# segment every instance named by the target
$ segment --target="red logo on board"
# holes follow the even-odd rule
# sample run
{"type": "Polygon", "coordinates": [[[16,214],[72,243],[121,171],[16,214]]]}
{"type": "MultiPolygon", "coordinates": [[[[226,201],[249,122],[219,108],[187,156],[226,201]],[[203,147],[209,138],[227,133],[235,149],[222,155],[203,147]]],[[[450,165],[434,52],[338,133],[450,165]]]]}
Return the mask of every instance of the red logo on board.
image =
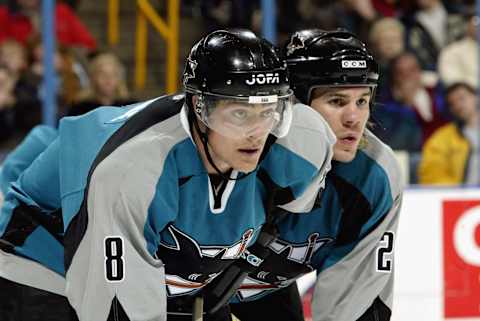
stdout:
{"type": "Polygon", "coordinates": [[[444,245],[443,249],[444,287],[444,312],[445,318],[480,317],[480,200],[455,200],[455,201],[443,201],[443,221],[444,245]]]}

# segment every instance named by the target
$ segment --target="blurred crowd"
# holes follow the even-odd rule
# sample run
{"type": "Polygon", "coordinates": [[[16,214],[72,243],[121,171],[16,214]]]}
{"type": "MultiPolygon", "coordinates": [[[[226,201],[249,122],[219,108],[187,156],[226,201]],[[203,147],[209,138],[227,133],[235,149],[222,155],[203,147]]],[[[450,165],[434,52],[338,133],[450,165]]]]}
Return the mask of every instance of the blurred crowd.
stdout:
{"type": "MultiPolygon", "coordinates": [[[[42,106],[44,63],[43,58],[43,46],[41,36],[41,0],[9,0],[0,5],[0,76],[0,146],[4,148],[11,144],[15,144],[36,125],[42,122],[42,106]]],[[[57,75],[56,83],[58,112],[57,118],[82,114],[101,105],[124,105],[132,102],[128,88],[123,64],[114,52],[99,50],[95,38],[86,27],[75,11],[73,6],[76,2],[68,2],[56,1],[55,11],[57,44],[54,56],[54,65],[57,75]]]]}
{"type": "MultiPolygon", "coordinates": [[[[407,151],[410,155],[410,182],[426,184],[480,184],[479,112],[477,107],[478,65],[476,30],[480,21],[475,15],[475,0],[304,0],[276,0],[278,44],[283,44],[288,34],[300,29],[314,27],[324,29],[345,28],[352,31],[365,41],[381,67],[381,80],[376,95],[376,107],[372,116],[374,133],[395,150],[407,151]]],[[[15,135],[22,135],[41,121],[41,105],[43,65],[40,32],[40,0],[0,0],[0,144],[15,135]]],[[[113,52],[102,51],[75,11],[79,1],[57,1],[55,13],[58,48],[55,57],[55,67],[59,76],[58,87],[59,117],[84,113],[100,105],[123,105],[134,101],[128,91],[123,63],[113,52]]],[[[260,0],[184,0],[182,4],[182,15],[195,16],[203,21],[206,32],[220,28],[244,27],[261,34],[262,9],[260,0]]]]}

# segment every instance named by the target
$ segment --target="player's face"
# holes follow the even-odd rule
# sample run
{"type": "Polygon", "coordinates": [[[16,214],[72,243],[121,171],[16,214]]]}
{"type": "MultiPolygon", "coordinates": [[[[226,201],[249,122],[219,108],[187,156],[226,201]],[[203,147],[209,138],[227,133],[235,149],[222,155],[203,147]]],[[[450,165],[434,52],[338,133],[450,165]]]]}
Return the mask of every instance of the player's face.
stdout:
{"type": "MultiPolygon", "coordinates": [[[[251,120],[245,126],[249,125],[248,135],[241,135],[237,138],[226,136],[215,130],[210,130],[208,140],[211,155],[216,166],[223,171],[231,168],[245,173],[253,171],[256,167],[258,163],[266,141],[273,125],[271,120],[265,120],[264,112],[265,114],[265,106],[249,107],[251,113],[259,114],[253,118],[257,120],[251,120]]],[[[244,113],[235,106],[234,114],[238,114],[243,118],[244,113]]]]}
{"type": "Polygon", "coordinates": [[[323,116],[330,126],[336,135],[337,141],[334,147],[334,159],[341,162],[349,162],[353,160],[356,154],[370,114],[369,106],[371,97],[371,89],[367,87],[338,87],[336,88],[333,87],[329,88],[318,88],[314,90],[312,97],[311,106],[323,116]]]}
{"type": "MultiPolygon", "coordinates": [[[[231,168],[245,173],[253,171],[257,166],[266,141],[275,123],[276,104],[254,104],[247,107],[243,104],[233,103],[219,103],[214,110],[209,116],[208,144],[209,152],[215,165],[224,173],[231,168]]],[[[215,169],[213,168],[208,160],[202,147],[200,150],[202,157],[204,163],[210,173],[215,173],[215,169]]],[[[206,130],[205,124],[199,121],[202,131],[206,130]]],[[[194,105],[196,101],[196,97],[194,97],[194,105]]]]}

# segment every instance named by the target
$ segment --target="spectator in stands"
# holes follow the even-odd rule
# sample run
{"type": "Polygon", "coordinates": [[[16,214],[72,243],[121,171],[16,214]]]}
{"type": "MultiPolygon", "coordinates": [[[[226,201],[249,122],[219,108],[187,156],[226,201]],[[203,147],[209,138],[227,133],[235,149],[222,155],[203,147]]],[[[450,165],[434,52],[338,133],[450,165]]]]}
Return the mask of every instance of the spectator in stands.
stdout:
{"type": "Polygon", "coordinates": [[[379,89],[382,91],[386,81],[390,78],[390,69],[389,67],[392,59],[401,54],[405,49],[405,31],[403,26],[400,21],[395,18],[382,18],[376,21],[375,21],[370,30],[369,37],[370,47],[380,67],[380,74],[379,89]]]}
{"type": "Polygon", "coordinates": [[[475,88],[478,86],[478,45],[476,37],[476,28],[478,28],[480,23],[480,18],[472,14],[468,18],[468,26],[466,34],[462,39],[452,43],[441,51],[438,63],[438,69],[440,77],[444,85],[448,86],[456,82],[465,82],[475,88]]]}
{"type": "Polygon", "coordinates": [[[404,18],[404,22],[407,28],[407,46],[410,51],[414,52],[418,59],[422,69],[435,71],[439,53],[442,48],[463,36],[465,28],[465,22],[463,16],[459,14],[452,14],[447,11],[441,0],[416,0],[416,9],[408,14],[404,18]]]}
{"type": "Polygon", "coordinates": [[[381,126],[388,129],[383,130],[377,127],[376,132],[381,138],[394,149],[400,150],[419,151],[423,143],[436,129],[446,123],[447,119],[441,89],[438,85],[426,84],[422,78],[422,72],[415,55],[406,51],[392,61],[390,83],[388,91],[382,94],[379,101],[382,106],[375,111],[374,118],[380,122],[381,126]]]}
{"type": "MultiPolygon", "coordinates": [[[[23,92],[27,92],[31,89],[25,81],[24,75],[28,68],[28,58],[27,49],[21,44],[14,40],[8,40],[0,44],[0,65],[2,65],[8,69],[13,87],[14,101],[18,101],[17,97],[21,96],[23,92]]],[[[8,111],[13,115],[9,116],[14,118],[15,113],[20,109],[17,104],[16,108],[8,111]]]]}
{"type": "MultiPolygon", "coordinates": [[[[41,122],[41,98],[43,94],[43,76],[44,72],[43,55],[43,46],[40,38],[36,38],[29,42],[30,63],[29,67],[20,80],[22,85],[22,88],[17,88],[16,92],[18,103],[15,120],[16,125],[19,130],[26,133],[33,127],[41,122]]],[[[73,68],[74,62],[74,58],[66,48],[58,47],[54,57],[54,66],[57,73],[57,89],[58,117],[65,115],[65,107],[73,102],[76,95],[80,89],[80,82],[78,77],[73,68]]]]}
{"type": "Polygon", "coordinates": [[[13,77],[16,82],[28,66],[28,60],[27,51],[25,47],[20,43],[14,40],[7,40],[0,44],[0,63],[8,68],[13,77]]]}
{"type": "MultiPolygon", "coordinates": [[[[65,47],[59,46],[55,54],[55,69],[59,78],[58,98],[59,100],[60,112],[59,117],[63,116],[64,114],[65,107],[72,104],[81,88],[80,79],[74,67],[77,62],[73,54],[65,47]]],[[[31,67],[32,71],[37,75],[43,77],[44,70],[43,57],[43,46],[39,41],[34,49],[35,61],[31,67]]]]}
{"type": "Polygon", "coordinates": [[[369,39],[375,50],[376,58],[381,59],[384,64],[388,64],[391,60],[403,52],[405,48],[404,36],[405,32],[404,28],[400,21],[394,18],[381,18],[373,24],[370,30],[369,39]]]}
{"type": "Polygon", "coordinates": [[[469,84],[463,83],[456,83],[447,88],[446,97],[451,113],[454,117],[454,121],[438,129],[429,139],[423,148],[422,157],[418,173],[420,184],[438,184],[445,185],[468,184],[480,185],[480,134],[480,113],[477,108],[477,99],[475,90],[469,84]]]}
{"type": "Polygon", "coordinates": [[[119,106],[129,104],[133,102],[130,97],[126,82],[124,66],[115,54],[108,52],[97,54],[92,60],[89,65],[90,86],[79,94],[76,103],[69,108],[68,113],[70,116],[83,114],[99,106],[119,106]]]}
{"type": "Polygon", "coordinates": [[[8,68],[4,65],[0,65],[0,143],[3,143],[8,140],[12,134],[13,126],[13,113],[15,105],[14,86],[14,79],[11,73],[8,68]]]}
{"type": "MultiPolygon", "coordinates": [[[[24,44],[32,37],[39,36],[41,29],[40,23],[41,15],[40,0],[9,0],[6,5],[0,6],[0,42],[9,39],[14,39],[24,44]]],[[[78,47],[90,52],[96,48],[96,41],[73,10],[67,5],[57,0],[55,10],[55,21],[57,40],[60,44],[66,47],[78,47]]]]}

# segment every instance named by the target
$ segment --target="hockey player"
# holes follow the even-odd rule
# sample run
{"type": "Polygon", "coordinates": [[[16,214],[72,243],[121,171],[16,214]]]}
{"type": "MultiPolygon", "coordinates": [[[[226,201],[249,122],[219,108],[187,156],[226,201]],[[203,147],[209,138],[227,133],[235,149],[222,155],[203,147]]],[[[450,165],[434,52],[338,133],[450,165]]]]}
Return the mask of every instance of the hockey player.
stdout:
{"type": "Polygon", "coordinates": [[[393,243],[395,238],[402,194],[402,190],[399,167],[390,148],[384,144],[369,131],[367,127],[378,79],[378,66],[363,43],[354,35],[343,30],[325,31],[312,29],[296,32],[291,36],[285,51],[290,73],[291,84],[297,99],[302,103],[310,106],[325,118],[337,137],[331,171],[327,174],[325,190],[321,191],[313,210],[309,213],[285,215],[278,225],[279,237],[269,246],[271,253],[255,272],[251,273],[237,292],[236,299],[249,302],[232,304],[232,312],[243,321],[266,320],[304,321],[295,279],[316,269],[317,277],[312,305],[313,321],[349,321],[360,320],[385,321],[390,319],[392,302],[393,270],[393,243]]]}
{"type": "Polygon", "coordinates": [[[165,96],[124,108],[103,107],[82,117],[67,118],[61,121],[57,138],[21,175],[9,190],[0,218],[0,283],[3,294],[0,303],[0,319],[27,320],[40,320],[38,316],[27,311],[42,311],[44,320],[52,320],[62,314],[64,320],[96,321],[109,320],[166,320],[168,311],[168,320],[191,320],[192,297],[240,256],[255,239],[266,217],[266,204],[271,186],[287,195],[281,203],[290,211],[304,211],[313,205],[312,197],[323,183],[325,173],[330,166],[334,136],[322,118],[310,108],[291,109],[291,97],[285,64],[279,60],[271,45],[248,31],[216,31],[206,36],[193,47],[187,61],[184,77],[185,95],[165,96]],[[17,294],[30,291],[42,296],[25,312],[17,294]],[[319,142],[313,150],[303,143],[308,138],[319,142]],[[67,301],[61,302],[64,294],[76,312],[70,317],[67,301]]]}

